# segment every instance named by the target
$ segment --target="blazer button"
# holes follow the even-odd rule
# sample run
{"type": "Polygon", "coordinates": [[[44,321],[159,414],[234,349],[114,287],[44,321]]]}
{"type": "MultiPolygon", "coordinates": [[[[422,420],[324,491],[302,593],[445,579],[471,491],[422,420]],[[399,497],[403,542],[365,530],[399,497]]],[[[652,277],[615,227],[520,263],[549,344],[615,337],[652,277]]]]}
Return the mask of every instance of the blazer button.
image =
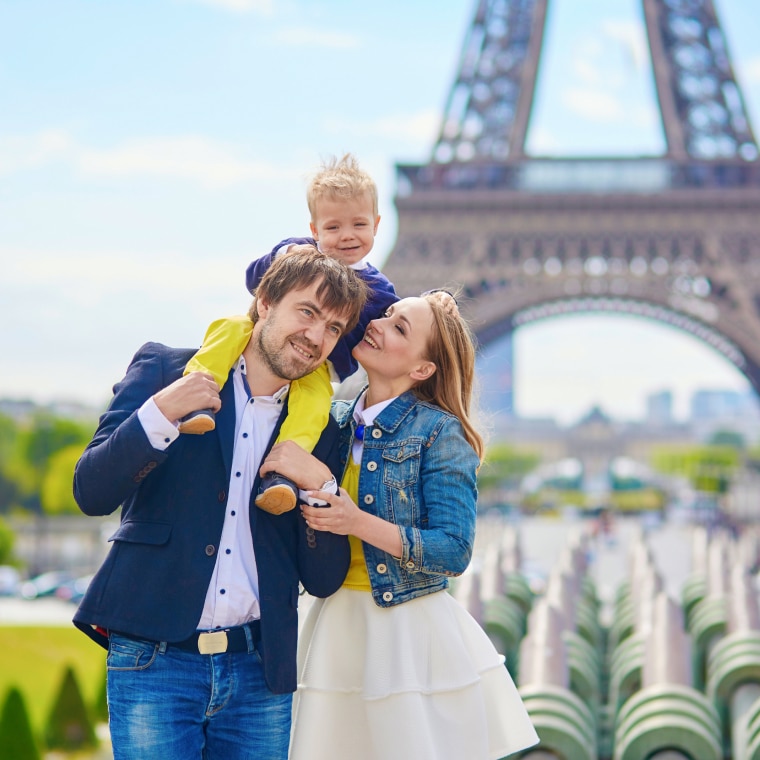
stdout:
{"type": "Polygon", "coordinates": [[[382,437],[382,430],[376,427],[374,427],[372,431],[372,437],[376,439],[378,439],[382,437]]]}
{"type": "Polygon", "coordinates": [[[207,545],[205,548],[205,552],[208,557],[213,556],[216,550],[214,546],[212,545],[207,545]]]}
{"type": "Polygon", "coordinates": [[[218,494],[218,500],[221,504],[225,501],[226,497],[226,492],[225,490],[221,490],[218,494]]]}
{"type": "Polygon", "coordinates": [[[371,461],[367,464],[367,468],[370,472],[374,472],[377,468],[377,463],[373,461],[371,461]]]}
{"type": "Polygon", "coordinates": [[[157,462],[155,461],[150,461],[146,466],[148,470],[152,470],[153,469],[157,466],[157,462]]]}
{"type": "Polygon", "coordinates": [[[391,592],[387,591],[383,593],[382,597],[384,601],[389,602],[393,599],[393,595],[391,592]]]}
{"type": "Polygon", "coordinates": [[[363,500],[365,504],[372,504],[374,501],[374,497],[370,494],[366,494],[368,495],[365,495],[363,500]]]}
{"type": "Polygon", "coordinates": [[[387,566],[383,563],[379,563],[376,568],[377,572],[381,574],[385,574],[387,571],[387,566]]]}

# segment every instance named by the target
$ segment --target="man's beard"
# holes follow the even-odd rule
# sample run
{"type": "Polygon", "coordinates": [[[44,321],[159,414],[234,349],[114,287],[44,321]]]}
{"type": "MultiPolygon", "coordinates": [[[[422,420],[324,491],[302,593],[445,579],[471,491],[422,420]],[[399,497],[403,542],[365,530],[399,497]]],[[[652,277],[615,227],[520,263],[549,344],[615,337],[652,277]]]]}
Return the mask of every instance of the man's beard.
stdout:
{"type": "Polygon", "coordinates": [[[292,336],[288,336],[282,344],[276,345],[276,337],[268,335],[276,328],[269,320],[263,324],[255,345],[258,356],[272,373],[276,376],[290,381],[298,379],[308,374],[319,366],[317,361],[304,359],[300,361],[290,353],[291,349],[288,344],[293,343],[307,350],[314,356],[319,355],[315,347],[302,339],[297,340],[292,336]]]}

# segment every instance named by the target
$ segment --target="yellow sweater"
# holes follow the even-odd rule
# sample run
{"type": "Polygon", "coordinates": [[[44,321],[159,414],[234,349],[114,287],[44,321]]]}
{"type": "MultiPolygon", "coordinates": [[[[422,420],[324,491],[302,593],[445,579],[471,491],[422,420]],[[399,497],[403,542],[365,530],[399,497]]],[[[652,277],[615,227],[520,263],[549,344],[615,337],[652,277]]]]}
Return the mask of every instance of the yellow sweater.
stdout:
{"type": "MultiPolygon", "coordinates": [[[[371,586],[366,566],[365,557],[361,540],[349,534],[349,540],[351,552],[351,560],[349,569],[343,586],[354,590],[371,591],[371,586]]],[[[356,503],[358,497],[358,492],[360,465],[351,459],[346,467],[341,486],[356,503]]]]}

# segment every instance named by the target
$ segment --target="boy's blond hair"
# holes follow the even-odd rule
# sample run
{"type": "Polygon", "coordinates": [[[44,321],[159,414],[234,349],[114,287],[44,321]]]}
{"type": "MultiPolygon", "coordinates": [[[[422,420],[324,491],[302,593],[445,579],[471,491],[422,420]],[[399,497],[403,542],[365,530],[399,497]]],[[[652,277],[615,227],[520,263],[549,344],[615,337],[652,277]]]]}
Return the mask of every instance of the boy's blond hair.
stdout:
{"type": "Polygon", "coordinates": [[[312,178],[307,190],[307,201],[312,221],[316,222],[316,204],[319,199],[325,197],[332,199],[352,199],[368,193],[372,201],[374,216],[378,215],[378,194],[375,182],[360,166],[355,156],[351,153],[347,153],[339,159],[333,156],[322,165],[319,170],[312,178]]]}

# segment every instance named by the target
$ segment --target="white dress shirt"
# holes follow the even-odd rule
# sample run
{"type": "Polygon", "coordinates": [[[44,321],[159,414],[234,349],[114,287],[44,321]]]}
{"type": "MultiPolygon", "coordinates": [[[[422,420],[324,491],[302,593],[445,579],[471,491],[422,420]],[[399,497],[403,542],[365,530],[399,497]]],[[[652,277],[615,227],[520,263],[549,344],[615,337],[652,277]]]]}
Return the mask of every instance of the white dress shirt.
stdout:
{"type": "MultiPolygon", "coordinates": [[[[260,618],[258,576],[249,517],[249,508],[253,485],[265,451],[281,412],[289,388],[287,384],[274,395],[251,397],[245,377],[245,360],[241,356],[234,368],[232,380],[234,389],[236,418],[232,466],[225,517],[215,565],[198,625],[199,631],[236,626],[260,618]]],[[[153,447],[163,450],[179,436],[176,427],[163,416],[150,398],[137,413],[153,447]]]]}

